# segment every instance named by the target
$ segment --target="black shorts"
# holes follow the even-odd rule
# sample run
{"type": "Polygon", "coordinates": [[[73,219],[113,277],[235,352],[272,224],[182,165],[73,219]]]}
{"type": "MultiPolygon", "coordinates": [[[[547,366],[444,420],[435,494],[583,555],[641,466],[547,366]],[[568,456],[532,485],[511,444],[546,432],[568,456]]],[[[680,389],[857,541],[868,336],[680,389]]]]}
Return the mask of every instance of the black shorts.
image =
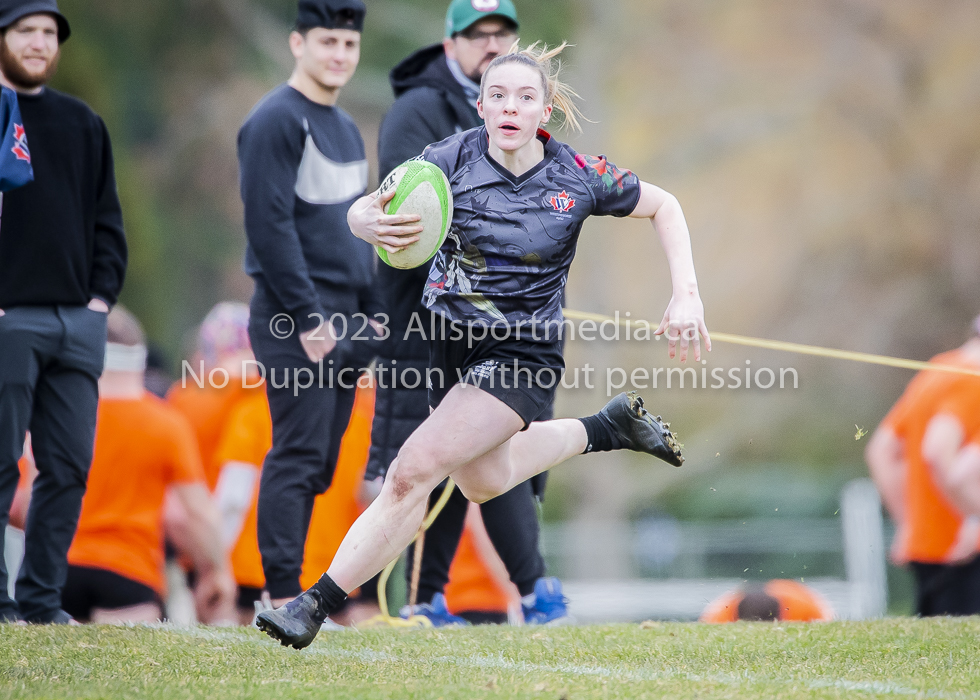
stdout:
{"type": "Polygon", "coordinates": [[[961,564],[940,564],[916,562],[909,562],[916,579],[916,614],[922,616],[964,616],[980,614],[980,555],[968,562],[961,564]]]}
{"type": "Polygon", "coordinates": [[[93,608],[111,610],[149,603],[155,603],[162,608],[162,602],[155,590],[144,584],[104,569],[69,565],[67,579],[62,594],[62,608],[77,620],[84,622],[90,620],[93,608]]]}
{"type": "Polygon", "coordinates": [[[456,340],[435,337],[430,343],[429,384],[429,406],[436,408],[455,383],[465,383],[482,389],[503,402],[520,416],[524,423],[524,429],[551,406],[564,371],[564,364],[561,341],[543,343],[511,338],[500,340],[490,337],[477,341],[466,337],[456,340]]]}

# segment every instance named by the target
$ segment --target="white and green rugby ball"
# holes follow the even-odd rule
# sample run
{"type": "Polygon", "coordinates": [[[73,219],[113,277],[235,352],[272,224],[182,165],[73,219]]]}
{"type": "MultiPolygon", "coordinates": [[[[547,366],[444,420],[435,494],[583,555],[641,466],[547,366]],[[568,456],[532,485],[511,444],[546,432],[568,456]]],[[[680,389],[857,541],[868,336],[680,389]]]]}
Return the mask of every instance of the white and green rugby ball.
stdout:
{"type": "Polygon", "coordinates": [[[385,214],[419,214],[423,230],[419,235],[419,240],[395,253],[391,253],[380,247],[376,247],[378,255],[386,264],[399,269],[416,268],[429,261],[436,253],[446,238],[453,218],[453,199],[449,182],[442,170],[434,164],[421,160],[410,160],[395,168],[383,182],[380,189],[384,192],[394,189],[397,193],[385,206],[385,214]]]}

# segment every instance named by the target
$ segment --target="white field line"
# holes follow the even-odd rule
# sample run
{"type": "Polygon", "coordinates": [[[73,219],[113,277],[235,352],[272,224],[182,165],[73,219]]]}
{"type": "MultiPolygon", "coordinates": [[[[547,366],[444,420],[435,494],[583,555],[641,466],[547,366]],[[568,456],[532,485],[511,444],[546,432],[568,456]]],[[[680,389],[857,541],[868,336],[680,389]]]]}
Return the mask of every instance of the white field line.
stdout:
{"type": "MultiPolygon", "coordinates": [[[[695,682],[711,682],[736,686],[770,683],[791,686],[801,686],[814,690],[832,688],[840,690],[883,695],[913,696],[951,700],[980,699],[980,695],[916,689],[890,681],[856,681],[830,678],[800,679],[759,676],[747,673],[739,675],[723,674],[700,675],[666,669],[662,670],[570,664],[540,664],[506,659],[501,656],[475,656],[469,657],[443,656],[426,659],[403,659],[390,653],[370,650],[353,651],[314,645],[301,653],[369,663],[386,662],[432,663],[499,671],[507,671],[531,674],[536,673],[589,677],[607,678],[618,681],[645,682],[679,679],[695,682]]],[[[195,637],[219,640],[232,640],[268,646],[275,643],[232,631],[201,627],[179,628],[167,625],[153,626],[182,633],[195,637]]]]}

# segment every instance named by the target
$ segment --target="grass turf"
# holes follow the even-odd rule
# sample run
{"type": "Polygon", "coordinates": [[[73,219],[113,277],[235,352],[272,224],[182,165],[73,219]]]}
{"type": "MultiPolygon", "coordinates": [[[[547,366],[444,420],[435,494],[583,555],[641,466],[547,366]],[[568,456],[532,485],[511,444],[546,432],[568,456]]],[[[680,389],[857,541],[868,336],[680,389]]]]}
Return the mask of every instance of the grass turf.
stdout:
{"type": "Polygon", "coordinates": [[[0,625],[0,697],[9,698],[322,698],[660,698],[850,698],[885,697],[980,698],[980,618],[919,620],[899,618],[859,623],[794,624],[742,623],[718,626],[667,623],[549,628],[483,627],[447,630],[381,630],[324,633],[303,652],[282,648],[255,630],[37,626],[0,625]]]}

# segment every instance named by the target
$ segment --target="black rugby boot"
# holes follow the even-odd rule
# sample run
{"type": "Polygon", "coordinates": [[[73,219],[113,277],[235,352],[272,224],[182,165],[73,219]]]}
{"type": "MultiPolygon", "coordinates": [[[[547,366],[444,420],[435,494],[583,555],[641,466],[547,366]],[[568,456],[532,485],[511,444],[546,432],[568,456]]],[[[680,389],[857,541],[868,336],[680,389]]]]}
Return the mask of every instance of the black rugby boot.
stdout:
{"type": "Polygon", "coordinates": [[[622,393],[613,398],[599,413],[612,428],[612,449],[627,449],[647,453],[678,467],[683,463],[680,444],[659,415],[655,417],[644,408],[643,400],[636,391],[622,393]]]}
{"type": "Polygon", "coordinates": [[[282,607],[260,613],[256,618],[256,627],[278,641],[284,646],[291,646],[297,650],[309,646],[315,638],[328,614],[317,593],[312,590],[308,590],[282,607]]]}

